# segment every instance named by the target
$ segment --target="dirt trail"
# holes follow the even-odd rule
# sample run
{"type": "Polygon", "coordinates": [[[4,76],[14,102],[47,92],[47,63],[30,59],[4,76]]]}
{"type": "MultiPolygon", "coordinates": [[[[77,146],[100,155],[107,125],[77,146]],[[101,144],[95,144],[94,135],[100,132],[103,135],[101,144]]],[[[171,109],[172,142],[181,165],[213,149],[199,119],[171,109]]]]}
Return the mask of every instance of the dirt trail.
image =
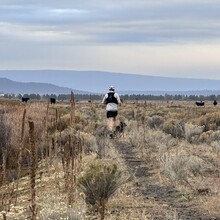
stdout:
{"type": "Polygon", "coordinates": [[[135,176],[136,181],[135,181],[133,189],[137,195],[143,196],[147,204],[152,202],[158,204],[152,208],[148,206],[144,207],[148,214],[150,214],[154,220],[176,219],[181,220],[220,220],[220,216],[209,216],[208,213],[202,213],[195,207],[199,204],[196,204],[197,199],[195,198],[188,200],[189,199],[184,199],[182,194],[174,188],[161,185],[159,176],[157,172],[149,165],[148,165],[138,157],[134,151],[134,148],[127,143],[116,141],[117,147],[128,168],[130,173],[135,176]]]}

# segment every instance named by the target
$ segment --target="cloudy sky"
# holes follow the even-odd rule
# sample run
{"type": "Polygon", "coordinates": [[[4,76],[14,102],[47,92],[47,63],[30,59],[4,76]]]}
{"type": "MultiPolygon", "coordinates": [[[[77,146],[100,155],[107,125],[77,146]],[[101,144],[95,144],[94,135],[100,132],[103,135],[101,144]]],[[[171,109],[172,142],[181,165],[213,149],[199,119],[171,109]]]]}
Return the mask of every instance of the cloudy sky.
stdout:
{"type": "Polygon", "coordinates": [[[164,76],[170,76],[192,78],[199,78],[220,79],[220,0],[214,0],[89,0],[67,0],[63,1],[57,0],[0,0],[0,70],[20,69],[54,69],[77,70],[100,70],[104,71],[164,76]]]}

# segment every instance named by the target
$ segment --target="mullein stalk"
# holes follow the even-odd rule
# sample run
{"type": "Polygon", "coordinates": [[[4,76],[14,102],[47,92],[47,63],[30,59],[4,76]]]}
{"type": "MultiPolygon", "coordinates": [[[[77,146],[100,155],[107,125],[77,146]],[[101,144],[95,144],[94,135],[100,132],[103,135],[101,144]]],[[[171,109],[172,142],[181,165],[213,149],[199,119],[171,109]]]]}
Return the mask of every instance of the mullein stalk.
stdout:
{"type": "Polygon", "coordinates": [[[37,213],[36,198],[36,192],[35,188],[36,182],[36,156],[35,141],[34,126],[34,122],[32,121],[28,121],[29,125],[29,131],[30,149],[30,157],[31,161],[30,168],[30,181],[31,199],[31,203],[30,207],[31,213],[31,220],[36,220],[37,213]]]}
{"type": "Polygon", "coordinates": [[[70,126],[74,128],[75,126],[75,101],[74,94],[71,90],[71,102],[70,100],[71,104],[71,109],[70,122],[70,126]]]}

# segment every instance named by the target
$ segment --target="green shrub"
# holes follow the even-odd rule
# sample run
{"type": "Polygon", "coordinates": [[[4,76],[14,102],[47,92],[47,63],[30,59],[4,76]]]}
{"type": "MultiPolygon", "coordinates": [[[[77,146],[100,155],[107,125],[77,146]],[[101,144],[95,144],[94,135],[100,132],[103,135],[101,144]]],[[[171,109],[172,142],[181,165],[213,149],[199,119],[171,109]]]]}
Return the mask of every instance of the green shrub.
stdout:
{"type": "Polygon", "coordinates": [[[79,177],[77,184],[79,188],[85,195],[85,200],[87,204],[91,205],[96,208],[97,208],[101,215],[101,219],[104,219],[105,209],[106,204],[108,200],[119,188],[122,185],[128,180],[122,176],[122,173],[118,168],[116,164],[105,164],[107,163],[100,160],[99,160],[90,165],[90,166],[81,177],[79,177]]]}

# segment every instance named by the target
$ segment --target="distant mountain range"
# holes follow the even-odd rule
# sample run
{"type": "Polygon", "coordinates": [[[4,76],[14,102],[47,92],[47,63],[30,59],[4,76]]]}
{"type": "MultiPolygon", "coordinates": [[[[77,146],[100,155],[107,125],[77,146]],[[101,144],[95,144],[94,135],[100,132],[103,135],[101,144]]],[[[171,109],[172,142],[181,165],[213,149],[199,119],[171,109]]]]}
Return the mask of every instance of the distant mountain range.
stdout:
{"type": "Polygon", "coordinates": [[[83,94],[94,93],[105,93],[110,85],[114,85],[116,87],[116,91],[121,94],[141,94],[162,95],[166,94],[203,95],[220,94],[220,80],[197,79],[151,76],[132,74],[116,73],[96,71],[48,70],[0,70],[0,81],[0,92],[9,93],[22,93],[20,94],[28,93],[49,94],[53,93],[58,94],[68,94],[71,90],[75,93],[83,94]]]}
{"type": "Polygon", "coordinates": [[[13,81],[6,78],[0,78],[0,93],[4,93],[23,94],[29,94],[33,93],[38,94],[70,94],[72,90],[74,93],[81,94],[85,94],[89,92],[78,91],[80,90],[75,90],[70,88],[62,87],[47,83],[43,83],[29,82],[30,83],[19,82],[13,81]]]}

